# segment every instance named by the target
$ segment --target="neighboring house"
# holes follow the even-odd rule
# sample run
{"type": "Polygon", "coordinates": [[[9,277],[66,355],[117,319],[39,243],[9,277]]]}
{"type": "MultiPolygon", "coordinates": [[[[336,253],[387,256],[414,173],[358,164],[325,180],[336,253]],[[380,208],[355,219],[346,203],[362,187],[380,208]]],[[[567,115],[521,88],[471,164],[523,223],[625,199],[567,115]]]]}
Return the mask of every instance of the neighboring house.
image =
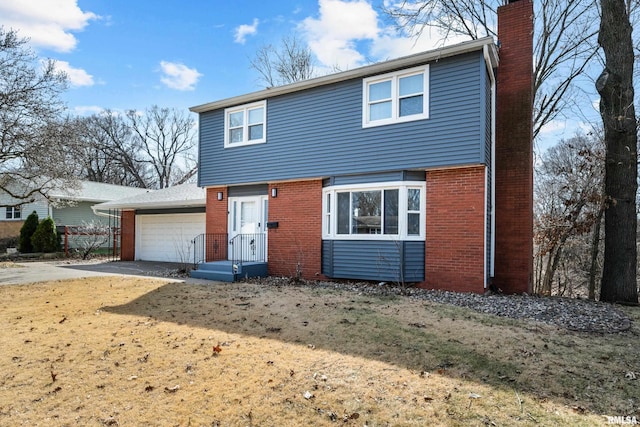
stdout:
{"type": "Polygon", "coordinates": [[[108,223],[104,217],[95,215],[91,208],[95,203],[103,202],[146,193],[149,190],[137,188],[86,181],[80,181],[78,189],[56,189],[51,191],[48,200],[41,196],[34,201],[17,207],[12,207],[17,201],[6,196],[0,198],[0,237],[9,237],[18,236],[23,223],[27,216],[35,210],[40,220],[51,216],[57,226],[77,226],[86,223],[108,223]]]}
{"type": "MultiPolygon", "coordinates": [[[[237,268],[232,242],[249,235],[251,255],[266,261],[268,274],[315,279],[343,279],[417,283],[421,287],[477,292],[483,292],[492,284],[508,292],[529,291],[532,271],[532,81],[533,6],[530,0],[519,0],[498,8],[499,47],[489,37],[347,71],[192,107],[199,115],[199,186],[206,188],[206,234],[225,237],[222,241],[230,244],[228,256],[237,268]]],[[[122,218],[123,233],[139,229],[139,215],[125,212],[122,218]]],[[[130,241],[127,249],[123,238],[123,259],[138,259],[138,245],[130,241]]],[[[207,253],[207,261],[216,258],[207,253]]]]}
{"type": "Polygon", "coordinates": [[[205,232],[205,190],[194,184],[184,184],[131,197],[94,205],[92,209],[102,215],[119,211],[123,222],[121,238],[121,260],[137,260],[187,263],[193,263],[193,238],[205,232]]]}

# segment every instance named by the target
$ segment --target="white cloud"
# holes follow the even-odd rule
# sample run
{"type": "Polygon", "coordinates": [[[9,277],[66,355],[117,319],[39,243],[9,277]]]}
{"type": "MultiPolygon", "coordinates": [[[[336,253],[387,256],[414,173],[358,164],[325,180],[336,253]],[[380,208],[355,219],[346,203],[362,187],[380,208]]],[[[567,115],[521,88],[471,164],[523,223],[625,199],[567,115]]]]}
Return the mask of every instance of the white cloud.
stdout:
{"type": "Polygon", "coordinates": [[[95,83],[92,75],[88,74],[85,70],[79,68],[75,68],[71,66],[68,62],[64,61],[56,61],[55,69],[65,72],[68,78],[69,83],[74,87],[89,86],[93,86],[95,83]]]}
{"type": "MultiPolygon", "coordinates": [[[[386,60],[437,48],[443,46],[444,35],[435,28],[426,28],[419,38],[410,38],[398,33],[393,26],[386,26],[378,19],[378,15],[369,0],[319,0],[319,14],[318,18],[308,17],[302,21],[298,28],[307,40],[309,47],[323,67],[331,68],[348,69],[364,65],[370,61],[386,60]]],[[[468,40],[468,37],[457,37],[447,40],[446,45],[468,40]]]]}
{"type": "Polygon", "coordinates": [[[356,41],[376,39],[379,31],[376,12],[368,2],[363,0],[352,1],[330,0],[319,0],[319,18],[306,18],[300,25],[300,29],[307,39],[309,47],[323,65],[329,67],[337,67],[343,69],[352,68],[363,64],[365,57],[357,50],[356,41]]]}
{"type": "Polygon", "coordinates": [[[81,31],[91,20],[100,18],[95,13],[82,11],[77,4],[77,0],[1,0],[0,5],[0,22],[6,29],[11,28],[19,31],[19,36],[30,38],[32,46],[48,48],[62,52],[68,52],[74,49],[77,43],[76,37],[70,32],[81,31]]]}
{"type": "Polygon", "coordinates": [[[198,72],[195,68],[190,68],[183,64],[164,61],[160,61],[160,65],[163,75],[161,78],[161,82],[170,88],[183,91],[195,90],[195,86],[202,74],[198,72]]]}
{"type": "Polygon", "coordinates": [[[82,116],[86,116],[94,114],[101,114],[104,112],[104,108],[99,106],[77,106],[73,108],[73,109],[77,115],[82,116]]]}
{"type": "Polygon", "coordinates": [[[235,30],[235,38],[234,40],[236,43],[243,44],[246,42],[246,37],[250,35],[254,35],[257,33],[257,29],[259,22],[258,18],[254,18],[252,26],[245,24],[238,26],[235,30]]]}

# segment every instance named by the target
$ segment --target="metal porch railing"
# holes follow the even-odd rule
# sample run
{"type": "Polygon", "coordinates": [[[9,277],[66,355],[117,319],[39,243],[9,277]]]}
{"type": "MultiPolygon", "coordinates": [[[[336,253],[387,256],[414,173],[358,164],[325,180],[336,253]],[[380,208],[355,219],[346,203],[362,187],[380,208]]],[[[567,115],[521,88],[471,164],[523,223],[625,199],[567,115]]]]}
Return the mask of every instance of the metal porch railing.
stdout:
{"type": "Polygon", "coordinates": [[[251,233],[249,234],[239,234],[233,237],[230,241],[230,247],[232,258],[234,274],[242,270],[242,264],[245,262],[266,262],[266,235],[263,233],[251,233]]]}
{"type": "Polygon", "coordinates": [[[225,233],[213,233],[211,234],[202,234],[197,236],[192,240],[194,251],[194,256],[193,263],[194,269],[197,269],[197,265],[203,262],[227,260],[228,258],[228,235],[225,233]]]}

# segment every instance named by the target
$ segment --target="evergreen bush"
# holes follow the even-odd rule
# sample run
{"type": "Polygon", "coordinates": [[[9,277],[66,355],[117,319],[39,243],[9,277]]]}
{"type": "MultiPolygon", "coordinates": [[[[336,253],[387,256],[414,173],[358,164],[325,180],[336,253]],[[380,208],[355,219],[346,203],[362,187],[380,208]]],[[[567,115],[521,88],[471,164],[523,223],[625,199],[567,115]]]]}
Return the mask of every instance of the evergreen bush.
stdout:
{"type": "Polygon", "coordinates": [[[33,252],[33,247],[31,241],[31,239],[37,228],[39,224],[39,220],[37,212],[33,211],[26,219],[23,225],[20,230],[20,234],[19,238],[18,247],[19,252],[24,253],[29,253],[33,252]]]}
{"type": "Polygon", "coordinates": [[[34,251],[39,252],[55,252],[59,250],[59,242],[54,222],[52,218],[49,217],[41,221],[31,239],[34,251]]]}

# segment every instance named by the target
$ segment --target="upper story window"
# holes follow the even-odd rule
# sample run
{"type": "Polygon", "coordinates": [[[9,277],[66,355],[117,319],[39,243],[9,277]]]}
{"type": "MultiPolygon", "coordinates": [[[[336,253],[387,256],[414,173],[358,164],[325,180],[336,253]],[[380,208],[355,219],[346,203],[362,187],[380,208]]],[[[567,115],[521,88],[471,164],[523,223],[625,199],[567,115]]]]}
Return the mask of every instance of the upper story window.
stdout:
{"type": "Polygon", "coordinates": [[[429,65],[382,75],[375,76],[364,79],[363,84],[363,127],[369,127],[428,118],[428,93],[429,65]]]}
{"type": "Polygon", "coordinates": [[[19,206],[17,207],[6,207],[6,219],[21,219],[21,210],[19,206]]]}
{"type": "Polygon", "coordinates": [[[225,109],[225,135],[224,144],[225,148],[230,147],[255,144],[266,143],[266,101],[262,101],[255,103],[249,104],[231,108],[225,109]]]}
{"type": "Polygon", "coordinates": [[[424,239],[425,233],[425,214],[426,210],[425,197],[426,188],[424,183],[407,181],[353,186],[338,186],[328,187],[323,190],[323,239],[390,239],[415,240],[424,239]]]}

